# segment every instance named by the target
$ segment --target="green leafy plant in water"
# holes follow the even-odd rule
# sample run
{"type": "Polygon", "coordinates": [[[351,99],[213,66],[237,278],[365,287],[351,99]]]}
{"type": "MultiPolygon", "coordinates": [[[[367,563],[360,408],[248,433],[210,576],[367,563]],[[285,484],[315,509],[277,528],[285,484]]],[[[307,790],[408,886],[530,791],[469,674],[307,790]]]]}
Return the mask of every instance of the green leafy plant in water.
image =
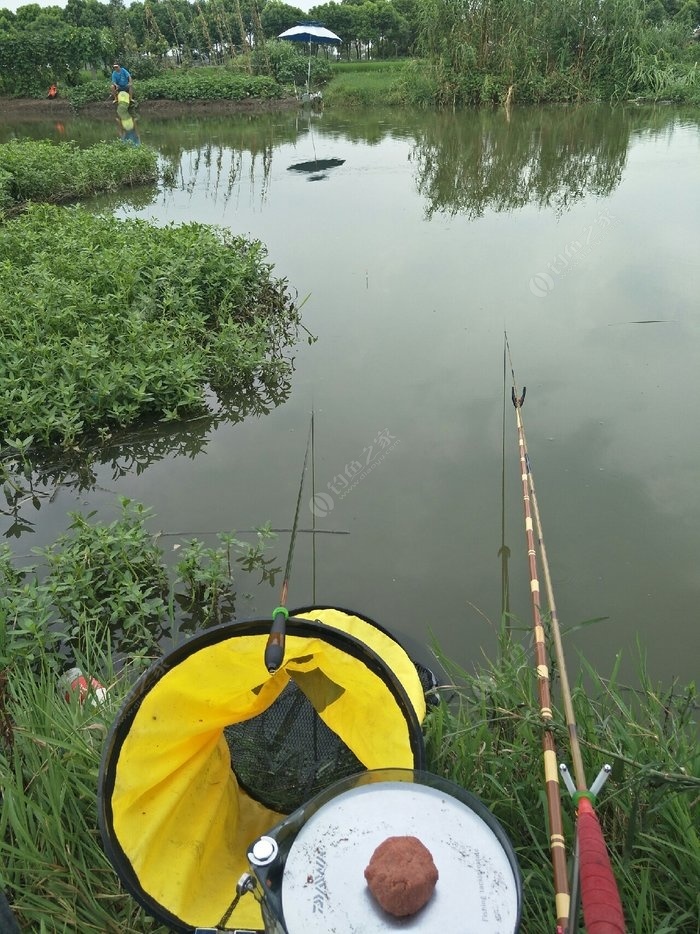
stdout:
{"type": "Polygon", "coordinates": [[[0,146],[0,209],[8,211],[30,201],[60,202],[127,187],[154,183],[158,177],[158,153],[149,148],[125,146],[119,141],[98,143],[87,149],[81,149],[71,142],[56,143],[45,141],[13,140],[0,146]]]}
{"type": "Polygon", "coordinates": [[[3,341],[5,367],[0,373],[0,431],[22,444],[31,435],[37,445],[59,444],[70,449],[100,433],[130,425],[147,416],[172,420],[205,412],[207,389],[248,389],[259,383],[275,394],[287,380],[292,368],[284,353],[297,336],[300,319],[284,280],[274,279],[262,245],[219,229],[197,224],[160,228],[142,221],[121,221],[82,210],[36,206],[0,228],[0,331],[3,341]]]}
{"type": "Polygon", "coordinates": [[[140,504],[122,499],[120,517],[108,525],[89,522],[95,513],[84,516],[73,512],[68,532],[41,553],[48,568],[48,575],[44,584],[59,617],[60,625],[71,644],[81,652],[85,649],[84,634],[91,629],[109,633],[122,651],[137,649],[155,650],[168,616],[168,576],[162,561],[162,554],[144,524],[151,514],[140,504]]]}
{"type": "Polygon", "coordinates": [[[209,547],[197,540],[188,541],[176,566],[177,581],[185,585],[185,592],[179,596],[178,601],[181,607],[191,613],[196,610],[195,618],[199,624],[205,626],[221,622],[227,617],[232,616],[235,608],[235,595],[231,588],[236,564],[246,573],[260,572],[260,583],[265,582],[274,587],[275,576],[280,570],[275,564],[275,558],[265,558],[265,551],[268,541],[273,535],[268,525],[256,530],[257,541],[254,545],[236,538],[234,533],[221,533],[217,536],[220,543],[218,547],[209,547]]]}
{"type": "Polygon", "coordinates": [[[273,535],[267,525],[258,529],[254,543],[245,542],[231,533],[219,533],[219,546],[213,549],[196,540],[190,541],[173,573],[167,567],[157,534],[147,528],[154,518],[147,507],[122,497],[119,517],[110,523],[96,521],[95,514],[72,514],[69,528],[52,545],[37,551],[40,563],[19,569],[7,545],[0,550],[0,669],[29,672],[41,661],[56,671],[74,658],[87,656],[89,645],[116,658],[140,658],[143,663],[157,653],[166,631],[192,631],[232,617],[235,607],[235,589],[243,575],[260,574],[260,582],[273,584],[278,569],[266,550],[273,535]]]}

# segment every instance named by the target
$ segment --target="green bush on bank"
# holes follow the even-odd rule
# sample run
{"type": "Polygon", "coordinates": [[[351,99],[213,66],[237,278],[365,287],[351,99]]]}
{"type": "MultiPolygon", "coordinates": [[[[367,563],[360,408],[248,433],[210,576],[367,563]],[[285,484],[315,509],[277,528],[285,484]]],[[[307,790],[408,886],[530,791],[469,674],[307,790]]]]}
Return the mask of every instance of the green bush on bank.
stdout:
{"type": "Polygon", "coordinates": [[[158,153],[147,147],[126,146],[119,141],[99,143],[87,149],[80,149],[73,142],[24,141],[14,140],[0,146],[0,212],[14,208],[28,201],[60,202],[127,187],[152,183],[158,179],[158,153]]]}
{"type": "Polygon", "coordinates": [[[206,411],[206,391],[264,386],[273,392],[287,381],[291,366],[284,352],[296,339],[301,319],[283,280],[273,279],[263,245],[199,223],[159,228],[148,222],[93,215],[85,209],[32,206],[27,212],[0,227],[0,319],[2,327],[4,365],[0,373],[0,430],[6,443],[25,450],[28,444],[76,446],[84,436],[108,435],[113,428],[130,425],[146,416],[169,419],[206,411]]]}
{"type": "MultiPolygon", "coordinates": [[[[159,76],[139,81],[137,72],[134,77],[134,96],[137,101],[164,99],[182,102],[227,100],[240,101],[249,99],[270,100],[283,97],[283,88],[273,77],[245,73],[225,67],[207,67],[209,68],[172,69],[159,76]]],[[[75,109],[79,109],[89,103],[109,100],[109,78],[93,81],[66,90],[65,95],[75,109]]]]}

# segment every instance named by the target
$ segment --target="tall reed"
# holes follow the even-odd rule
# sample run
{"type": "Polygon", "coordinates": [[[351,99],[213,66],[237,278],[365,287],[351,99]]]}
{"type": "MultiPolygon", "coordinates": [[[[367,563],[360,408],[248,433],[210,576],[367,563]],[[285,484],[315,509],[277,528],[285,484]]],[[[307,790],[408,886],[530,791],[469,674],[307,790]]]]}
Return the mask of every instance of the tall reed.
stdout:
{"type": "MultiPolygon", "coordinates": [[[[634,0],[530,0],[526,3],[510,0],[420,0],[419,45],[437,89],[437,104],[446,105],[501,103],[513,96],[521,103],[586,99],[616,100],[636,94],[653,97],[653,88],[647,85],[639,68],[639,55],[652,41],[656,28],[646,21],[643,6],[634,0]]],[[[681,65],[687,40],[677,33],[668,55],[678,61],[682,74],[692,73],[692,65],[681,65]]]]}

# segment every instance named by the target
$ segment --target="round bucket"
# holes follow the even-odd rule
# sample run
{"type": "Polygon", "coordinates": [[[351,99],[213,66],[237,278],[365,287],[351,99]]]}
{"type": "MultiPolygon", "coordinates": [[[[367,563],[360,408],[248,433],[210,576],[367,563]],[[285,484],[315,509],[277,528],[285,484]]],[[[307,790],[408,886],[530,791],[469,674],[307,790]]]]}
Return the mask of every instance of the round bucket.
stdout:
{"type": "Polygon", "coordinates": [[[254,846],[249,847],[250,865],[259,883],[258,889],[268,930],[288,934],[326,934],[335,930],[344,934],[368,934],[396,930],[422,932],[452,931],[467,934],[512,934],[519,929],[522,895],[521,877],[514,850],[498,821],[478,798],[451,782],[426,772],[396,769],[369,771],[337,783],[268,833],[256,852],[275,852],[275,858],[262,867],[252,858],[254,846]],[[363,873],[378,845],[391,836],[414,836],[429,849],[440,876],[428,903],[413,916],[397,918],[385,912],[371,894],[363,873]]]}

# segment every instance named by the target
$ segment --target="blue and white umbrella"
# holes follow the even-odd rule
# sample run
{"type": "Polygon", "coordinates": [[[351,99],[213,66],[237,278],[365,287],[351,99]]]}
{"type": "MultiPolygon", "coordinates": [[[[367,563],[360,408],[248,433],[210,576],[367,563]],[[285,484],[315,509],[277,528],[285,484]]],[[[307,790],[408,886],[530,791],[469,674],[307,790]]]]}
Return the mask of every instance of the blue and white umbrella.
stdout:
{"type": "Polygon", "coordinates": [[[341,38],[318,22],[313,21],[299,23],[293,27],[285,31],[278,36],[279,39],[314,44],[323,44],[327,45],[338,44],[342,42],[341,38]]]}
{"type": "Polygon", "coordinates": [[[309,21],[300,23],[278,35],[278,39],[309,44],[309,57],[307,79],[307,93],[310,89],[311,51],[311,45],[337,45],[342,42],[341,38],[317,21],[309,21]]]}

